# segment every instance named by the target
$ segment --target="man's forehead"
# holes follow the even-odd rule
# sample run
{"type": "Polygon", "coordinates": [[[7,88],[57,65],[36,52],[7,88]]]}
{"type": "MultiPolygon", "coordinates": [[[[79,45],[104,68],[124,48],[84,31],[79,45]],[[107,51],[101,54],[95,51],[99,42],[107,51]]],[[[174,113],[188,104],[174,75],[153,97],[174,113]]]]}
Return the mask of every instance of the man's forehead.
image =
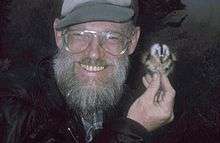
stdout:
{"type": "Polygon", "coordinates": [[[98,21],[96,22],[90,22],[74,25],[67,28],[70,29],[82,29],[82,30],[84,29],[100,31],[112,30],[117,31],[123,31],[125,28],[126,23],[120,23],[108,22],[102,21],[98,21]]]}

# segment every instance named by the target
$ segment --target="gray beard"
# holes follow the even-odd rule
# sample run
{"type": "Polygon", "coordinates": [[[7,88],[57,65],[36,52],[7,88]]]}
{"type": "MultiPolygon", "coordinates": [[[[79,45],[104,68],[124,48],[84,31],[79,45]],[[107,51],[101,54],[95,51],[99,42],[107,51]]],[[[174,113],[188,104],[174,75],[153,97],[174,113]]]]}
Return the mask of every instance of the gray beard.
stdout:
{"type": "Polygon", "coordinates": [[[123,89],[123,85],[125,81],[129,64],[128,56],[121,58],[117,60],[111,61],[111,64],[115,65],[115,70],[111,77],[109,77],[104,81],[103,82],[102,86],[98,86],[94,88],[92,88],[89,86],[82,85],[80,81],[76,79],[76,74],[78,73],[74,73],[74,62],[72,58],[70,58],[74,55],[71,55],[64,50],[60,50],[56,56],[54,60],[54,68],[55,76],[57,80],[58,87],[60,88],[61,92],[65,98],[68,105],[71,109],[76,110],[82,114],[82,116],[87,116],[97,112],[98,111],[103,110],[107,110],[114,107],[118,102],[120,98],[122,95],[123,89]]]}

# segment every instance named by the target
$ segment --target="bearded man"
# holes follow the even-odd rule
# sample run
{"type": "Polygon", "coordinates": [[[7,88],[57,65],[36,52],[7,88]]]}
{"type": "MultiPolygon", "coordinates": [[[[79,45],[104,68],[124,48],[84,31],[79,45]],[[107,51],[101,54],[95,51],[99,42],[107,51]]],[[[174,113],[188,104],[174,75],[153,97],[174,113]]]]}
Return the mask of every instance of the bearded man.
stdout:
{"type": "MultiPolygon", "coordinates": [[[[29,122],[33,112],[36,112],[35,107],[28,107],[28,113],[21,117],[22,121],[17,119],[17,124],[13,128],[7,127],[7,133],[4,142],[8,143],[25,142],[45,142],[49,143],[54,142],[60,143],[79,142],[97,142],[101,143],[106,142],[122,142],[126,143],[133,142],[149,142],[149,132],[150,132],[172,121],[174,117],[173,112],[173,108],[175,92],[163,71],[159,66],[151,76],[147,75],[143,78],[143,83],[147,90],[137,99],[131,103],[129,101],[132,97],[126,89],[124,85],[129,67],[129,56],[135,51],[140,34],[140,28],[134,25],[138,6],[137,1],[133,0],[64,0],[61,13],[61,17],[56,19],[54,23],[54,28],[58,52],[54,59],[54,70],[57,83],[66,104],[66,109],[60,112],[64,113],[51,113],[52,117],[45,117],[49,120],[45,126],[36,125],[34,131],[27,131],[23,127],[27,126],[25,121],[29,122]],[[53,118],[60,118],[56,123],[53,118]],[[122,111],[123,107],[128,108],[122,111]],[[53,122],[48,119],[52,118],[53,122]],[[61,115],[63,117],[56,117],[61,115]]],[[[19,106],[25,106],[20,104],[16,102],[19,106]]],[[[9,113],[7,117],[10,118],[9,113]]]]}

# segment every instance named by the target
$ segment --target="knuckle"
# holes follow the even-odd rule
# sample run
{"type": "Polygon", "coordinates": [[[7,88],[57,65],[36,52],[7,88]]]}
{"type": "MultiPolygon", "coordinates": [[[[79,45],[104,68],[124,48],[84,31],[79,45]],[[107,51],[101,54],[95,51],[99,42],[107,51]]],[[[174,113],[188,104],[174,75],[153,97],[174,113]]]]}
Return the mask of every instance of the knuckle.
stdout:
{"type": "Polygon", "coordinates": [[[169,123],[173,121],[175,117],[175,116],[172,112],[172,114],[169,119],[168,122],[169,123]]]}
{"type": "Polygon", "coordinates": [[[173,112],[169,111],[164,111],[162,115],[162,117],[164,120],[168,120],[173,116],[173,112]]]}
{"type": "Polygon", "coordinates": [[[161,116],[162,118],[166,120],[170,118],[170,114],[166,112],[164,112],[161,116]]]}
{"type": "Polygon", "coordinates": [[[176,94],[176,92],[173,88],[171,89],[167,91],[166,90],[166,94],[170,95],[174,97],[176,94]]]}
{"type": "Polygon", "coordinates": [[[174,90],[172,87],[171,92],[171,94],[174,95],[176,94],[175,88],[174,90]]]}

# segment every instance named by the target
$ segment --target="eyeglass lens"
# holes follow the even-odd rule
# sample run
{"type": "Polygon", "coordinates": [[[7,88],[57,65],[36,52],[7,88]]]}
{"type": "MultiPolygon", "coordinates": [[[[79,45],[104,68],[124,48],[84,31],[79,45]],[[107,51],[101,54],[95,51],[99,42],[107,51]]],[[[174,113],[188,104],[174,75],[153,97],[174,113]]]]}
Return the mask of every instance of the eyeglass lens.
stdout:
{"type": "Polygon", "coordinates": [[[93,39],[96,37],[98,37],[99,43],[100,46],[105,50],[110,53],[114,55],[118,55],[122,53],[125,49],[126,48],[125,45],[126,38],[121,35],[118,33],[102,33],[97,36],[97,32],[96,34],[90,32],[72,31],[68,31],[66,35],[66,42],[68,50],[72,52],[73,53],[78,53],[88,48],[93,39]]]}

